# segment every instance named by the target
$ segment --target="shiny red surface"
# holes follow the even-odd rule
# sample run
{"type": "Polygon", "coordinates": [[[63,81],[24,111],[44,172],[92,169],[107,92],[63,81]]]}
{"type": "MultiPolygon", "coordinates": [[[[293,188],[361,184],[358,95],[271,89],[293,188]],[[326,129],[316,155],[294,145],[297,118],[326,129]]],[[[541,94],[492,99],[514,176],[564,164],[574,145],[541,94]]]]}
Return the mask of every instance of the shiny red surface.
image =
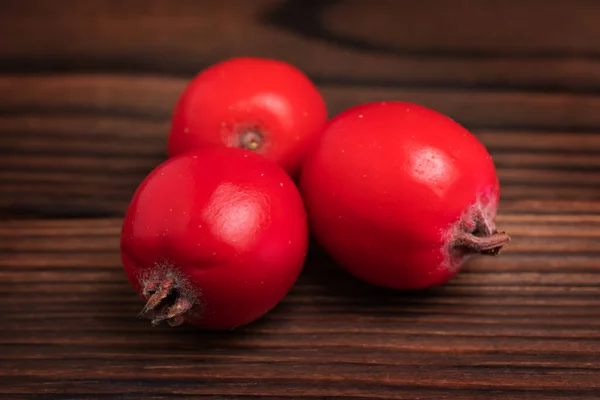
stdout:
{"type": "Polygon", "coordinates": [[[171,265],[183,274],[196,288],[203,306],[201,318],[189,322],[202,327],[214,329],[228,329],[251,322],[270,310],[284,297],[299,275],[307,250],[307,221],[300,194],[285,171],[271,161],[261,156],[242,149],[214,148],[191,151],[170,159],[155,169],[140,185],[133,197],[123,224],[121,246],[124,267],[129,279],[137,291],[141,292],[139,279],[143,273],[160,265],[171,265]]]}
{"type": "Polygon", "coordinates": [[[340,114],[326,125],[319,145],[308,156],[302,172],[301,187],[312,230],[318,240],[334,259],[356,276],[374,284],[395,288],[420,288],[443,283],[458,271],[460,260],[452,260],[447,251],[452,229],[469,207],[476,203],[486,208],[493,220],[499,193],[499,186],[493,162],[483,145],[467,130],[442,114],[418,105],[401,102],[380,102],[355,107],[340,114]]]}
{"type": "Polygon", "coordinates": [[[168,145],[169,154],[174,155],[193,148],[212,146],[239,146],[239,136],[248,130],[257,131],[263,136],[263,143],[257,152],[275,161],[293,175],[297,174],[308,150],[314,142],[322,124],[326,121],[327,115],[325,102],[312,82],[299,69],[281,61],[257,58],[234,58],[209,67],[197,75],[187,86],[176,105],[173,115],[168,145]]]}

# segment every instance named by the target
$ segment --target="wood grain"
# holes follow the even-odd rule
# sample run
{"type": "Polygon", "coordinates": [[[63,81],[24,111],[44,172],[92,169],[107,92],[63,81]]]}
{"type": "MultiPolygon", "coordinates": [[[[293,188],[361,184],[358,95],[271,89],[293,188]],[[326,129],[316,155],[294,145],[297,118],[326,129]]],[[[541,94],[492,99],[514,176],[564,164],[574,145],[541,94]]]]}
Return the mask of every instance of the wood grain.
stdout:
{"type": "MultiPolygon", "coordinates": [[[[5,193],[0,200],[0,214],[26,214],[60,216],[105,216],[122,215],[135,188],[147,173],[164,160],[171,110],[187,79],[152,76],[79,74],[75,75],[41,75],[37,76],[7,75],[0,77],[0,167],[0,188],[5,193]]],[[[600,171],[598,162],[600,121],[596,111],[600,106],[600,97],[577,94],[568,98],[548,95],[451,92],[430,90],[357,88],[340,85],[322,85],[321,89],[332,109],[339,111],[346,107],[367,101],[395,99],[417,101],[447,113],[463,123],[479,136],[494,157],[503,187],[502,196],[510,208],[519,200],[600,200],[600,171]]]]}
{"type": "Polygon", "coordinates": [[[0,304],[4,305],[0,334],[0,399],[117,399],[425,399],[432,400],[511,399],[600,399],[600,26],[600,3],[592,0],[456,1],[221,0],[215,1],[20,0],[0,2],[0,304]],[[226,58],[243,55],[271,57],[294,63],[314,80],[325,97],[331,116],[360,102],[402,99],[427,105],[454,118],[475,133],[491,152],[503,187],[498,225],[514,238],[499,258],[473,258],[457,276],[443,287],[412,293],[384,290],[361,283],[344,272],[315,247],[296,286],[276,309],[252,325],[230,332],[207,333],[188,327],[155,329],[135,317],[142,305],[122,272],[119,250],[120,220],[135,189],[146,174],[164,160],[171,109],[186,83],[202,68],[226,58]]]}
{"type": "Polygon", "coordinates": [[[444,398],[478,399],[492,394],[496,398],[597,398],[600,394],[600,341],[600,266],[598,258],[599,217],[558,214],[551,217],[503,214],[499,222],[514,235],[514,242],[500,258],[475,258],[449,285],[422,293],[406,294],[374,288],[355,280],[320,256],[312,256],[295,288],[273,312],[246,328],[226,333],[203,333],[191,328],[154,328],[134,317],[142,302],[130,289],[120,265],[118,250],[120,219],[24,221],[0,222],[0,294],[4,312],[0,343],[0,395],[4,398],[23,398],[37,388],[47,395],[60,394],[65,398],[105,398],[113,394],[132,398],[204,396],[272,396],[276,398],[377,398],[385,399],[444,398]]]}
{"type": "Polygon", "coordinates": [[[600,85],[600,35],[596,22],[600,16],[600,8],[595,0],[578,0],[577,5],[567,0],[494,1],[486,0],[477,2],[432,0],[399,4],[392,0],[361,1],[311,0],[217,0],[168,2],[159,0],[121,2],[113,0],[66,0],[50,3],[43,0],[0,2],[0,15],[4,16],[0,29],[0,69],[7,71],[62,71],[66,70],[155,72],[173,74],[190,74],[220,59],[241,55],[276,57],[295,64],[316,78],[328,81],[360,81],[384,84],[411,84],[508,87],[552,90],[595,91],[600,85]]]}

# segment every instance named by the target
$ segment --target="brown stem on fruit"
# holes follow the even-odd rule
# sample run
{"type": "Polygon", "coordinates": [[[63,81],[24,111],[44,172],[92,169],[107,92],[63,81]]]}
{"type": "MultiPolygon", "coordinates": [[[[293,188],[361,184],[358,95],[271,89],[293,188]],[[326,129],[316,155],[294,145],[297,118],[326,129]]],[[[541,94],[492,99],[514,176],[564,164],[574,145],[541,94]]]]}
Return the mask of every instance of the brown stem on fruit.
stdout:
{"type": "Polygon", "coordinates": [[[263,136],[258,132],[253,130],[248,131],[244,132],[239,135],[239,147],[249,150],[254,151],[260,148],[262,144],[263,140],[263,136]]]}
{"type": "Polygon", "coordinates": [[[156,308],[169,294],[175,286],[175,280],[171,277],[163,281],[160,285],[158,290],[154,289],[156,285],[155,281],[149,282],[144,289],[144,293],[152,293],[146,304],[140,313],[138,317],[143,317],[156,308]]]}
{"type": "Polygon", "coordinates": [[[139,314],[139,318],[146,317],[151,320],[152,325],[157,325],[165,321],[171,326],[177,326],[185,322],[186,318],[199,306],[196,295],[189,287],[185,279],[183,279],[175,272],[158,268],[152,273],[141,280],[143,294],[147,299],[147,303],[139,314]]]}
{"type": "Polygon", "coordinates": [[[180,325],[184,323],[182,322],[185,322],[185,317],[180,315],[178,316],[177,316],[167,320],[167,324],[172,327],[175,327],[180,325]]]}
{"type": "Polygon", "coordinates": [[[456,227],[452,236],[454,240],[450,243],[453,254],[461,257],[478,254],[495,256],[499,254],[501,250],[511,239],[509,235],[504,232],[500,232],[496,229],[494,220],[495,216],[495,209],[490,209],[489,203],[478,200],[474,205],[467,210],[456,227]]]}
{"type": "Polygon", "coordinates": [[[453,245],[457,249],[459,249],[462,253],[467,254],[498,255],[501,250],[510,240],[510,236],[504,232],[495,232],[488,236],[477,236],[472,233],[463,233],[458,235],[455,239],[453,245]]]}
{"type": "Polygon", "coordinates": [[[183,314],[187,312],[192,308],[193,304],[184,298],[178,298],[175,302],[173,306],[167,308],[166,312],[164,312],[159,315],[151,321],[153,325],[157,325],[164,321],[170,321],[172,322],[168,325],[175,326],[180,324],[184,322],[183,314]],[[178,322],[176,325],[172,324],[178,322]]]}

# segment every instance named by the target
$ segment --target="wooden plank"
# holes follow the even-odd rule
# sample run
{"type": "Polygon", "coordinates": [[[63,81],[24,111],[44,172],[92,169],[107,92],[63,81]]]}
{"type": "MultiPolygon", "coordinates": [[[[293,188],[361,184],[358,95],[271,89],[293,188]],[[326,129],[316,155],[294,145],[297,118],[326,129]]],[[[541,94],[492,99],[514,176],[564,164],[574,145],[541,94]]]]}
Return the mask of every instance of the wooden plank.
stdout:
{"type": "Polygon", "coordinates": [[[165,2],[160,0],[119,2],[112,0],[96,0],[48,2],[40,0],[0,3],[0,69],[7,71],[51,71],[55,70],[118,71],[143,70],[149,72],[192,74],[207,65],[232,56],[249,55],[280,58],[296,65],[320,81],[374,82],[390,84],[404,84],[512,87],[590,91],[600,87],[600,29],[596,23],[600,15],[598,3],[592,0],[581,0],[575,5],[567,0],[522,2],[515,0],[499,2],[489,0],[476,2],[434,0],[406,3],[391,0],[365,1],[326,1],[260,0],[251,2],[242,0],[165,2]]]}
{"type": "MultiPolygon", "coordinates": [[[[34,76],[0,75],[0,176],[0,215],[83,216],[122,215],[134,190],[146,174],[164,160],[171,109],[187,79],[166,77],[83,74],[34,76]]],[[[515,207],[531,200],[542,200],[550,208],[555,201],[584,201],[600,200],[600,193],[597,189],[600,178],[598,153],[600,149],[600,117],[596,111],[600,106],[600,97],[589,95],[571,95],[568,101],[558,96],[480,92],[473,93],[407,89],[384,89],[323,85],[323,91],[332,109],[339,110],[354,103],[377,99],[403,98],[441,109],[472,129],[493,154],[502,185],[503,207],[515,207]]]]}
{"type": "Polygon", "coordinates": [[[134,317],[141,301],[133,293],[120,266],[118,247],[121,219],[20,220],[0,222],[0,299],[3,305],[3,328],[0,335],[0,396],[16,399],[31,393],[31,387],[46,394],[90,398],[123,395],[136,399],[151,396],[270,396],[297,398],[372,398],[385,399],[442,398],[479,399],[490,395],[508,398],[555,399],[596,398],[600,393],[598,382],[600,347],[600,268],[596,246],[600,224],[598,214],[546,216],[508,213],[500,216],[500,223],[515,234],[505,253],[497,258],[476,258],[447,285],[418,294],[382,290],[359,282],[320,256],[311,255],[297,284],[281,305],[258,322],[229,333],[205,333],[186,326],[179,329],[153,328],[134,317]]]}
{"type": "MultiPolygon", "coordinates": [[[[600,131],[600,117],[596,111],[600,106],[600,96],[593,94],[554,93],[511,91],[500,91],[399,87],[352,86],[337,84],[323,84],[318,87],[325,96],[330,114],[334,115],[351,106],[372,101],[399,100],[419,103],[442,112],[470,128],[513,128],[600,131]]],[[[0,75],[0,113],[7,114],[34,112],[49,113],[87,113],[142,117],[152,120],[164,121],[169,118],[176,100],[190,79],[155,76],[87,74],[69,75],[0,75]]]]}
{"type": "Polygon", "coordinates": [[[202,1],[26,0],[0,3],[0,302],[3,313],[0,335],[0,398],[97,399],[230,399],[234,398],[329,399],[600,399],[600,267],[598,243],[600,236],[600,95],[600,3],[592,0],[516,1],[425,0],[418,2],[377,1],[215,0],[202,1]],[[330,262],[315,243],[298,283],[278,307],[256,323],[232,332],[204,333],[190,327],[154,328],[135,317],[141,305],[122,272],[119,248],[121,217],[136,186],[164,158],[170,113],[178,95],[195,72],[212,63],[238,55],[274,57],[296,64],[313,78],[325,96],[331,116],[359,102],[400,99],[420,103],[443,112],[470,128],[491,151],[503,186],[498,226],[514,238],[499,257],[474,257],[453,280],[441,287],[415,293],[382,290],[360,282],[330,262]]]}

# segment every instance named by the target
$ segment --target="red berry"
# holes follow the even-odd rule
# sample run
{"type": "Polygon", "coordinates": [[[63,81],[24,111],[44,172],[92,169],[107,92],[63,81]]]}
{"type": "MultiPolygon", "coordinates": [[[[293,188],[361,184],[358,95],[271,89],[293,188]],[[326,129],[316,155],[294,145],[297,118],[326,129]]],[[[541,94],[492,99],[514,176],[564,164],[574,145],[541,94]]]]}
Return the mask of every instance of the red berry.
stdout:
{"type": "Polygon", "coordinates": [[[168,145],[168,153],[172,156],[191,149],[210,146],[242,147],[259,153],[275,161],[292,174],[298,173],[307,152],[314,142],[321,127],[327,117],[326,104],[314,85],[301,71],[289,64],[276,60],[256,58],[234,58],[209,67],[196,76],[188,85],[177,103],[174,111],[168,145]]]}
{"type": "Polygon", "coordinates": [[[306,216],[299,192],[286,172],[271,160],[242,149],[212,148],[192,151],[169,159],[149,174],[135,192],[124,220],[121,241],[122,259],[126,273],[132,285],[148,301],[141,315],[149,317],[155,325],[165,320],[171,325],[187,323],[210,329],[229,329],[252,322],[274,307],[287,293],[297,279],[306,255],[308,236],[306,216]]]}
{"type": "Polygon", "coordinates": [[[333,118],[325,127],[320,143],[307,157],[301,176],[301,187],[314,236],[337,262],[359,278],[377,285],[401,289],[416,289],[442,284],[456,274],[465,260],[473,254],[496,254],[509,239],[506,234],[497,232],[495,225],[496,210],[499,197],[499,185],[493,161],[483,145],[467,130],[442,114],[418,105],[401,102],[381,102],[354,107],[333,118]]]}

